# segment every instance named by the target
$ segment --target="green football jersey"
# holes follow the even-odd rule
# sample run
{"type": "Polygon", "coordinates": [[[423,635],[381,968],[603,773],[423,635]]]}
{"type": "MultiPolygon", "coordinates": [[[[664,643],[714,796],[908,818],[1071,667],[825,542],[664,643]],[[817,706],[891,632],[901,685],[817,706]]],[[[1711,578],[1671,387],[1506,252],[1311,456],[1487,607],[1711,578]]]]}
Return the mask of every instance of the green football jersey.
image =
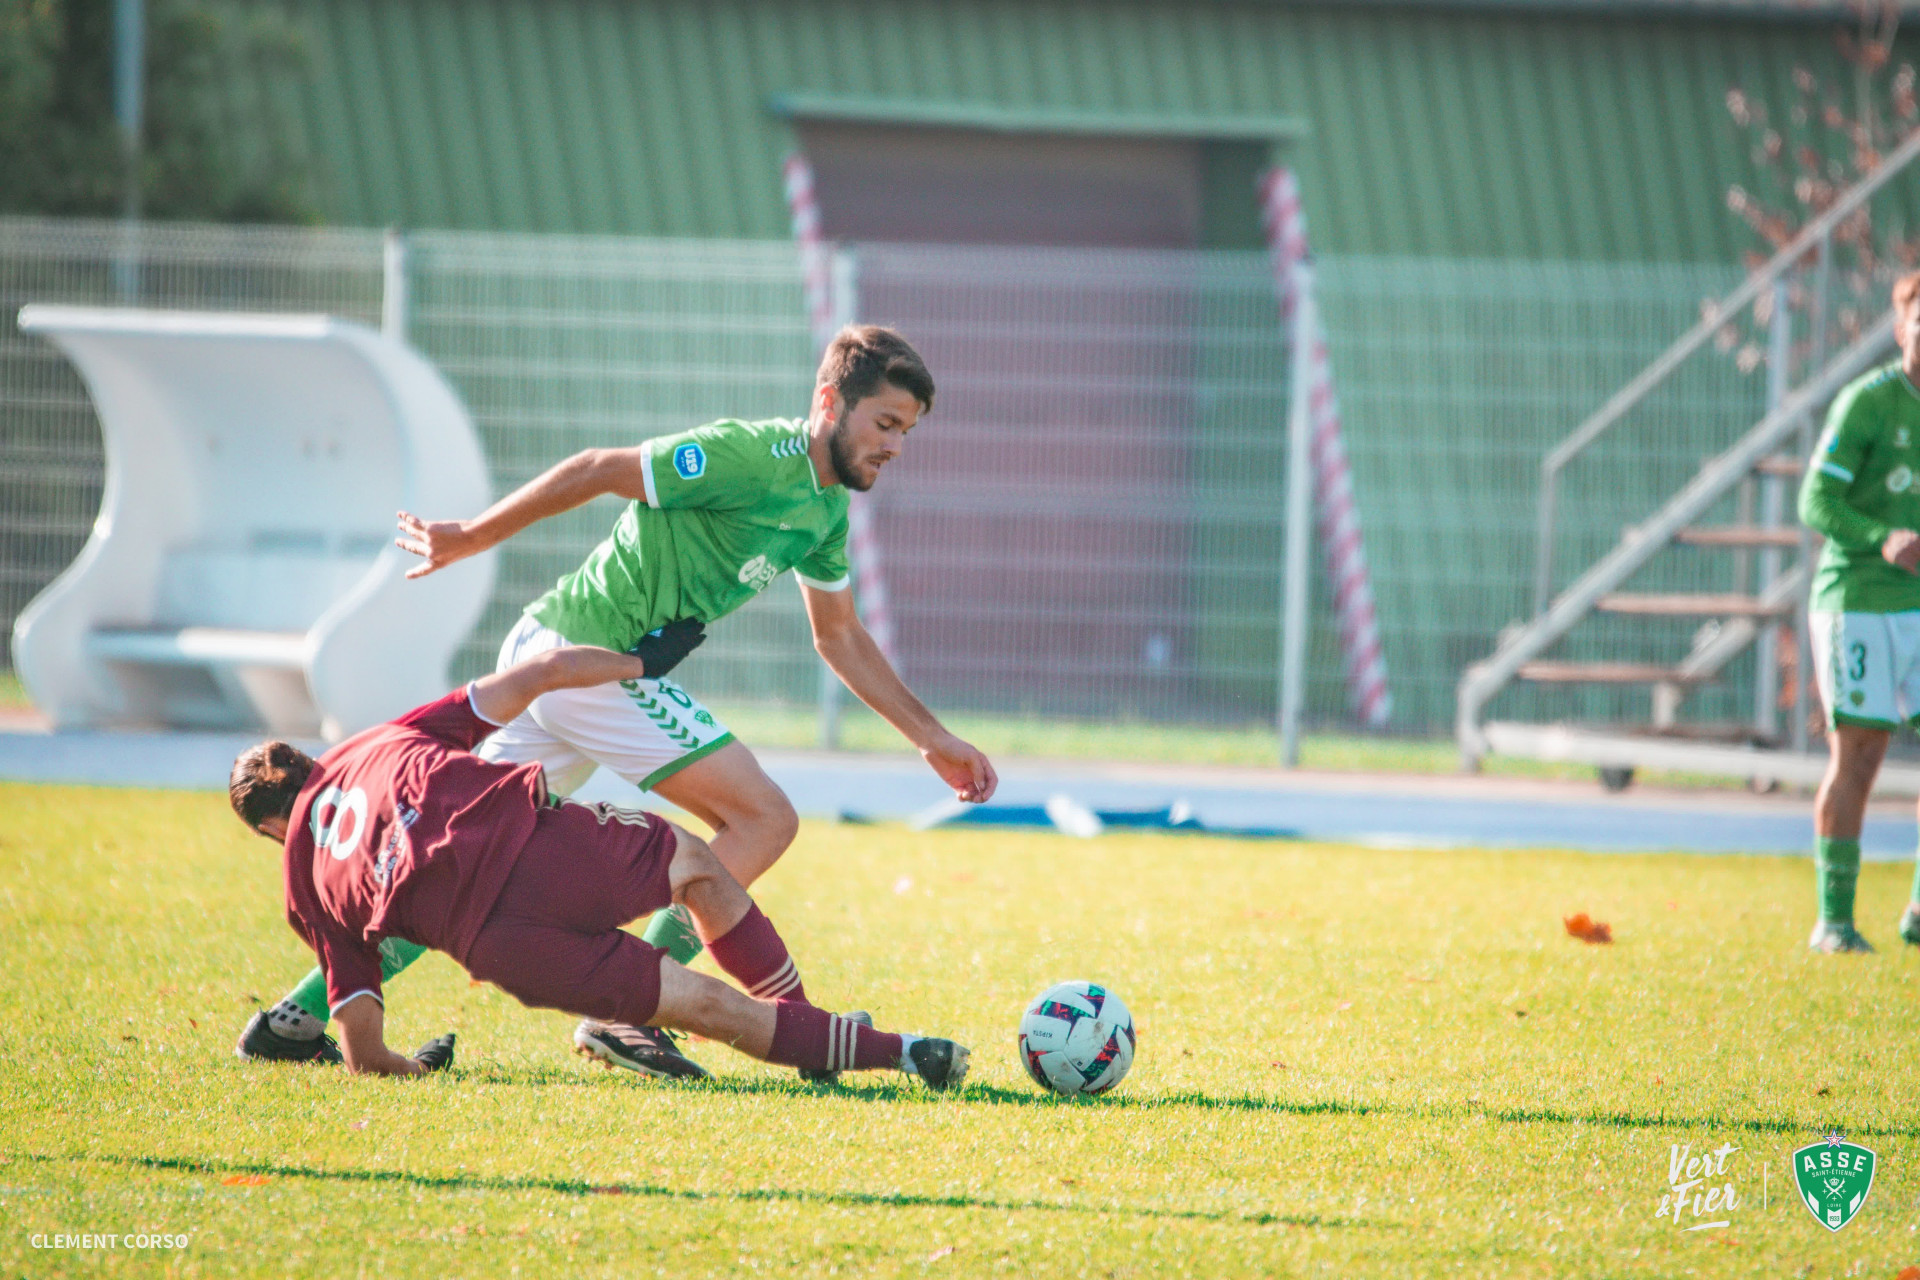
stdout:
{"type": "Polygon", "coordinates": [[[1915,481],[1920,462],[1920,394],[1896,362],[1850,383],[1834,400],[1802,486],[1799,507],[1802,521],[1826,537],[1813,579],[1811,607],[1820,611],[1878,613],[1920,610],[1920,577],[1884,560],[1880,548],[1893,529],[1920,529],[1920,487],[1915,481]]]}
{"type": "Polygon", "coordinates": [[[528,606],[527,613],[573,642],[625,651],[648,632],[688,616],[710,624],[738,608],[790,568],[808,585],[827,590],[845,589],[850,581],[846,555],[848,495],[842,486],[821,487],[807,452],[808,438],[803,421],[778,419],[759,422],[725,420],[643,442],[646,500],[631,503],[610,534],[577,569],[528,606]]]}

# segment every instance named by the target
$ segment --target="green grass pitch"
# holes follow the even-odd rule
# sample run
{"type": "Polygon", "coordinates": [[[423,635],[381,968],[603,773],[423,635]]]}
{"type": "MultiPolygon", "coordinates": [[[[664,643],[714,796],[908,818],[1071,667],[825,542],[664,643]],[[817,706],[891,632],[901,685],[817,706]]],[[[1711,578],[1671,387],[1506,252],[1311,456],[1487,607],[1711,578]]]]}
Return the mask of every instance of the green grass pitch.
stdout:
{"type": "Polygon", "coordinates": [[[235,1033],[258,999],[273,1000],[310,962],[282,920],[276,851],[234,824],[219,795],[0,785],[0,1273],[8,1275],[1250,1275],[1887,1276],[1920,1258],[1920,1077],[1915,1000],[1920,961],[1892,936],[1909,870],[1868,866],[1860,919],[1882,954],[1821,960],[1803,953],[1813,895],[1805,860],[1399,851],[1145,835],[1079,841],[1048,835],[811,825],[759,891],[821,1002],[873,1009],[881,1024],[953,1035],[974,1047],[975,1076],[958,1096],[935,1097],[891,1075],[818,1090],[709,1044],[694,1049],[719,1077],[699,1087],[666,1087],[600,1071],[565,1052],[568,1018],[526,1010],[434,955],[390,989],[390,1037],[407,1048],[451,1027],[462,1036],[457,1070],[425,1081],[352,1080],[336,1069],[248,1066],[230,1056],[235,1033]],[[1103,980],[1129,1000],[1140,1029],[1137,1065],[1114,1097],[1076,1104],[1043,1097],[1022,1075],[1011,1048],[1022,1003],[1052,981],[1103,980]],[[1830,1234],[1793,1198],[1786,1155],[1835,1125],[1879,1154],[1879,1175],[1856,1221],[1830,1234]],[[1658,1214],[1675,1145],[1729,1146],[1730,1226],[1691,1233],[1658,1214]],[[185,1233],[185,1249],[36,1250],[35,1236],[185,1233]],[[1616,943],[1593,947],[1565,937],[1560,916],[1579,909],[1613,924],[1616,943]]]}

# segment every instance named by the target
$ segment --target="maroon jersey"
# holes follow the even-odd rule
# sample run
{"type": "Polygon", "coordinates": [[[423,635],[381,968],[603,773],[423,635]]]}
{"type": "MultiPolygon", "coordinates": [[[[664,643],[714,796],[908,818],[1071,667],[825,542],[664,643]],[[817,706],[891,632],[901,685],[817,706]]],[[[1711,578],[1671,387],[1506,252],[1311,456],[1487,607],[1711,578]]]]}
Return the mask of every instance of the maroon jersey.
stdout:
{"type": "Polygon", "coordinates": [[[489,763],[469,751],[498,727],[475,712],[468,687],[349,738],[325,753],[296,799],[289,821],[284,861],[288,922],[316,952],[326,975],[330,1009],[363,992],[381,995],[380,939],[391,935],[448,952],[464,963],[548,797],[540,766],[489,763]]]}

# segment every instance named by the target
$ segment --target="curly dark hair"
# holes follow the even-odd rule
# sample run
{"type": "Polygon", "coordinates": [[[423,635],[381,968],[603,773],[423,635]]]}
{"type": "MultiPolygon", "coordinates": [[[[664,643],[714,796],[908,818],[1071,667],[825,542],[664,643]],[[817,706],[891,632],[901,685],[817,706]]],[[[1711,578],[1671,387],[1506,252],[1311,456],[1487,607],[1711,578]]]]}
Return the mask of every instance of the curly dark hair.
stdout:
{"type": "Polygon", "coordinates": [[[258,830],[260,823],[270,817],[290,818],[297,795],[317,766],[313,759],[289,743],[277,740],[257,744],[241,754],[234,763],[229,782],[229,797],[233,810],[250,829],[258,830]]]}

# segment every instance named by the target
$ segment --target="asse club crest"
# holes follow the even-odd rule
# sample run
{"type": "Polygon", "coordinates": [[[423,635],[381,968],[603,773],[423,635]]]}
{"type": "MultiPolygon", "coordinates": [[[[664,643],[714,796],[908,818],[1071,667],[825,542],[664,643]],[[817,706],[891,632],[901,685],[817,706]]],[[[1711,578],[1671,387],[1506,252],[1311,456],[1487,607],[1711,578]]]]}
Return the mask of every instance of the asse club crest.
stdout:
{"type": "Polygon", "coordinates": [[[1796,1150],[1792,1156],[1793,1171],[1804,1202],[1818,1221],[1832,1231],[1837,1231],[1852,1221],[1864,1203],[1872,1185],[1877,1161],[1875,1153],[1860,1145],[1846,1141],[1837,1133],[1830,1133],[1822,1140],[1796,1150]]]}

